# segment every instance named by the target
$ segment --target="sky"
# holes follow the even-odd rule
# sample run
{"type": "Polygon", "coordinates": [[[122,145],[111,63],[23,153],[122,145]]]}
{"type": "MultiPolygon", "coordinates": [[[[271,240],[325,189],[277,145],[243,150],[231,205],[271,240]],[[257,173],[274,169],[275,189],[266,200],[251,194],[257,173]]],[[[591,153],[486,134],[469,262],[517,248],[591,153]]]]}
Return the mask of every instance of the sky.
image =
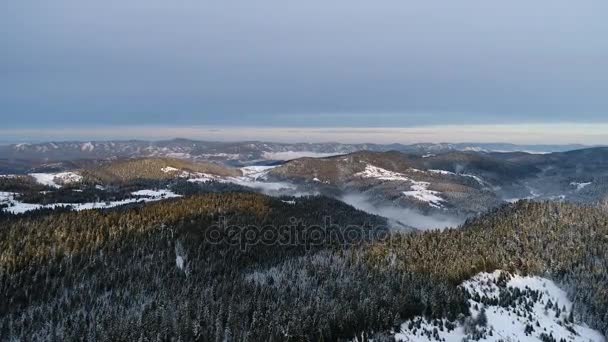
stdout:
{"type": "MultiPolygon", "coordinates": [[[[246,139],[263,129],[279,133],[299,128],[304,140],[312,130],[334,128],[354,132],[400,128],[402,132],[435,129],[429,140],[457,140],[453,127],[468,133],[469,141],[485,139],[483,135],[496,130],[501,136],[496,139],[524,140],[512,132],[536,130],[547,137],[543,142],[608,142],[608,137],[597,130],[608,122],[608,2],[604,0],[521,0],[499,1],[477,0],[442,1],[434,0],[306,0],[209,1],[205,0],[56,0],[52,1],[4,0],[0,6],[0,133],[18,137],[20,132],[50,136],[67,128],[100,136],[105,132],[130,134],[128,127],[147,128],[146,136],[162,133],[163,127],[171,127],[171,132],[182,133],[195,126],[243,133],[246,139]],[[579,135],[566,134],[573,123],[579,135]]],[[[384,139],[368,133],[368,141],[384,139]]]]}

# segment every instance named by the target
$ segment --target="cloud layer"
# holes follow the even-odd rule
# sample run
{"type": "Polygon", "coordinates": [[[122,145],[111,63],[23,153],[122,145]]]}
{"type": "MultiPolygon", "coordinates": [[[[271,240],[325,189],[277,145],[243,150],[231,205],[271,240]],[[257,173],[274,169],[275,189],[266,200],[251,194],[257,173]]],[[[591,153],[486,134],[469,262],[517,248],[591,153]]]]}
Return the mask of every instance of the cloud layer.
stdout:
{"type": "Polygon", "coordinates": [[[351,0],[320,1],[262,0],[253,1],[163,0],[56,0],[52,1],[4,0],[0,14],[2,52],[0,56],[0,115],[3,127],[27,127],[31,125],[135,125],[139,124],[174,125],[309,127],[331,126],[386,127],[456,124],[484,124],[550,122],[606,122],[608,106],[608,2],[604,0],[534,0],[487,1],[387,0],[382,2],[351,0]]]}

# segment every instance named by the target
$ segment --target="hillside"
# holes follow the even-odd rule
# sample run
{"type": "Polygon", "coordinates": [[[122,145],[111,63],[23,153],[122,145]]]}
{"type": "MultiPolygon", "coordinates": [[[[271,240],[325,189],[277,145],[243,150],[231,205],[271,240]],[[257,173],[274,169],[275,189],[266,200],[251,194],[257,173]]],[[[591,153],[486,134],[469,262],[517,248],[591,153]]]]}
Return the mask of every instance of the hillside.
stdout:
{"type": "Polygon", "coordinates": [[[165,158],[142,158],[140,159],[132,159],[113,161],[92,169],[87,169],[82,172],[87,181],[107,183],[122,182],[138,179],[147,180],[157,180],[174,179],[180,177],[191,177],[210,175],[221,177],[240,176],[241,172],[237,169],[230,168],[216,164],[207,162],[199,162],[195,163],[177,159],[165,158]]]}
{"type": "Polygon", "coordinates": [[[197,196],[134,208],[111,211],[86,211],[17,218],[5,214],[0,230],[0,296],[9,299],[0,303],[0,334],[17,338],[28,336],[28,340],[69,339],[75,336],[94,336],[98,340],[169,339],[195,340],[222,339],[244,340],[333,340],[358,337],[388,338],[392,330],[411,319],[422,316],[441,321],[442,330],[478,313],[469,301],[471,297],[458,285],[480,273],[500,269],[513,273],[546,277],[563,289],[572,303],[573,334],[586,323],[604,334],[608,333],[608,321],[602,313],[608,302],[604,289],[608,283],[608,216],[603,209],[562,204],[522,202],[501,208],[468,223],[460,229],[412,234],[368,235],[364,232],[382,232],[368,227],[386,222],[333,200],[315,197],[290,200],[275,199],[261,195],[232,193],[197,196]],[[279,244],[252,239],[252,235],[239,235],[254,225],[267,227],[267,234],[279,236],[289,231],[292,216],[306,224],[297,229],[307,238],[279,244]],[[304,227],[322,224],[326,216],[332,216],[333,233],[345,232],[347,225],[357,225],[358,240],[321,240],[304,227]],[[228,219],[228,225],[215,233],[220,217],[228,219]],[[230,236],[250,236],[244,240],[225,239],[230,236]]]}
{"type": "MultiPolygon", "coordinates": [[[[345,193],[362,193],[378,205],[393,205],[400,207],[416,208],[424,212],[435,211],[465,216],[483,211],[500,203],[499,199],[490,189],[492,184],[477,175],[489,175],[489,167],[483,163],[464,163],[462,158],[449,159],[451,154],[425,158],[421,156],[393,152],[359,152],[347,155],[317,159],[305,158],[290,161],[270,171],[269,176],[277,179],[303,182],[322,189],[336,188],[345,193]],[[454,160],[451,164],[441,163],[446,160],[454,160]]],[[[474,161],[492,159],[492,158],[476,158],[474,161]]],[[[495,170],[502,170],[497,165],[495,170]]]]}

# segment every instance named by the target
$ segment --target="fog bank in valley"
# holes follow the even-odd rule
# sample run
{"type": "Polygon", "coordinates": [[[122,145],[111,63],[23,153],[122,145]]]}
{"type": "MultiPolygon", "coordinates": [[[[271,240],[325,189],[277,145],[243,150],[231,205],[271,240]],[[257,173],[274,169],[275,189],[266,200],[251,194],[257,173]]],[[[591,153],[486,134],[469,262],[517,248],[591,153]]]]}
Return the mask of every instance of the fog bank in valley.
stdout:
{"type": "Polygon", "coordinates": [[[419,211],[412,209],[403,208],[389,205],[380,206],[375,204],[366,196],[362,194],[348,194],[341,197],[340,200],[360,210],[385,217],[391,220],[399,221],[401,223],[421,230],[442,229],[458,226],[465,221],[461,218],[458,218],[453,216],[437,214],[431,215],[425,215],[419,211]]]}

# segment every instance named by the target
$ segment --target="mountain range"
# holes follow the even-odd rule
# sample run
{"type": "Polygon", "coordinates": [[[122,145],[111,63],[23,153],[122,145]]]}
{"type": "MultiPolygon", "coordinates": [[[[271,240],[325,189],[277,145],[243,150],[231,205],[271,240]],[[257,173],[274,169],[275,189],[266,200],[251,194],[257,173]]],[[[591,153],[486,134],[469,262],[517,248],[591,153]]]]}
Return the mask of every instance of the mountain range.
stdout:
{"type": "MultiPolygon", "coordinates": [[[[40,180],[51,188],[66,183],[80,191],[92,188],[95,195],[124,201],[126,192],[121,196],[102,194],[94,187],[147,190],[129,185],[134,182],[164,189],[179,181],[187,181],[189,188],[208,182],[229,184],[275,196],[322,195],[339,199],[362,210],[388,218],[397,226],[425,229],[459,225],[467,219],[508,202],[526,199],[564,201],[588,204],[601,203],[608,200],[608,148],[598,147],[561,152],[541,153],[480,151],[481,145],[426,144],[414,145],[278,144],[257,142],[237,143],[199,142],[187,140],[175,140],[163,142],[149,143],[139,141],[121,142],[71,142],[5,146],[0,155],[11,156],[1,160],[0,174],[22,175],[21,182],[15,189],[39,189],[40,180]]],[[[43,203],[52,204],[53,200],[45,199],[43,203]]],[[[40,197],[29,194],[30,199],[40,197]]]]}
{"type": "Polygon", "coordinates": [[[145,157],[166,157],[196,160],[211,160],[236,165],[241,165],[278,160],[287,160],[302,157],[319,157],[363,151],[374,151],[378,152],[395,151],[420,154],[439,153],[454,151],[499,152],[509,152],[522,151],[532,153],[543,153],[565,151],[584,148],[584,145],[517,145],[501,143],[488,143],[484,144],[470,143],[425,143],[409,145],[395,144],[358,144],[326,143],[279,143],[252,141],[240,142],[218,142],[176,139],[164,141],[145,141],[135,140],[125,141],[51,142],[30,144],[25,143],[6,145],[0,145],[0,163],[12,162],[16,168],[22,167],[18,163],[42,163],[88,159],[128,158],[145,157]]]}

